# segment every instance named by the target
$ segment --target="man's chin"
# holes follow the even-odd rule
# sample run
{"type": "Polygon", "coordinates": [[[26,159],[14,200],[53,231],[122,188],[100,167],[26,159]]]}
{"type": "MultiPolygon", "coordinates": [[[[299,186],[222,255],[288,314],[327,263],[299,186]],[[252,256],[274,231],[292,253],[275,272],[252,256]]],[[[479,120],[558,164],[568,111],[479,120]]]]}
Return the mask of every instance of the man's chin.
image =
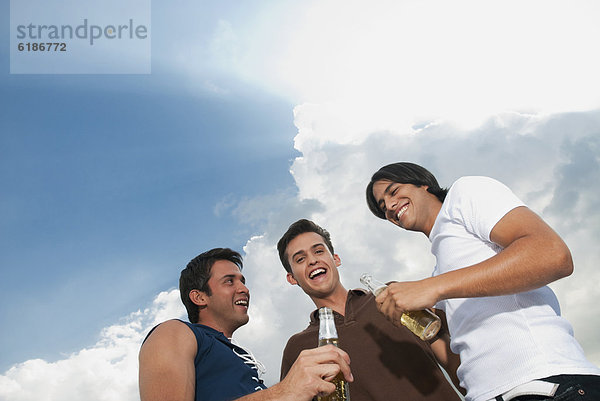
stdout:
{"type": "Polygon", "coordinates": [[[326,290],[322,290],[312,289],[309,291],[305,291],[306,294],[312,299],[321,299],[330,296],[332,291],[326,290]]]}
{"type": "Polygon", "coordinates": [[[240,326],[240,327],[248,323],[249,321],[249,316],[247,315],[246,314],[244,318],[240,318],[239,322],[240,326]]]}

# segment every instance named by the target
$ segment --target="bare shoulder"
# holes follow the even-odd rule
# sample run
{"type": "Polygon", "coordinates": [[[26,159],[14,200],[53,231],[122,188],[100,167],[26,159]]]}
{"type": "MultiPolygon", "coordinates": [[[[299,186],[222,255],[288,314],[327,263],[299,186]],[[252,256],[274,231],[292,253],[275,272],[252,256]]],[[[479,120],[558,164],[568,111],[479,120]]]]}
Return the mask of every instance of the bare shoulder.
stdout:
{"type": "Polygon", "coordinates": [[[194,333],[190,329],[186,324],[178,320],[169,320],[158,325],[150,334],[142,346],[141,353],[153,350],[158,350],[171,352],[176,351],[184,353],[195,353],[197,347],[194,333]]]}
{"type": "Polygon", "coordinates": [[[160,401],[167,400],[192,401],[194,397],[195,381],[194,361],[197,350],[197,346],[194,334],[186,324],[177,320],[169,320],[157,326],[150,334],[142,346],[139,355],[139,378],[140,400],[145,401],[160,401]]]}

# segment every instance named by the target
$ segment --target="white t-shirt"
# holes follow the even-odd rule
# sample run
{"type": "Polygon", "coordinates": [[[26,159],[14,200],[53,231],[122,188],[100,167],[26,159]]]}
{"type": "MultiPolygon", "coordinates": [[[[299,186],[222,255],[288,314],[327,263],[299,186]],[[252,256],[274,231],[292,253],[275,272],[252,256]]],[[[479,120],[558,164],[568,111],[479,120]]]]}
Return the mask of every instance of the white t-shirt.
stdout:
{"type": "MultiPolygon", "coordinates": [[[[586,359],[580,346],[574,338],[571,325],[560,316],[560,309],[556,296],[549,287],[545,286],[535,290],[506,296],[451,299],[442,301],[435,306],[445,311],[448,321],[452,351],[461,355],[461,363],[457,373],[463,387],[467,389],[467,400],[478,401],[487,400],[529,381],[559,374],[600,374],[600,370],[586,359]]],[[[475,264],[487,259],[502,251],[501,247],[490,241],[490,233],[498,221],[514,208],[525,205],[507,187],[499,182],[487,177],[462,177],[452,185],[437,217],[429,237],[437,263],[433,276],[475,264]]]]}

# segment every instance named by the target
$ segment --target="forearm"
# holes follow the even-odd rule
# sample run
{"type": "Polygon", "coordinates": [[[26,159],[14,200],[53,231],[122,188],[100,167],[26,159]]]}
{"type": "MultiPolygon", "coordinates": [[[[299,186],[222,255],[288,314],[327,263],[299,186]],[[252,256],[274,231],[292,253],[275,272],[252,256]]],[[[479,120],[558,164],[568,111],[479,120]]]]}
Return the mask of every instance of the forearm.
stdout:
{"type": "Polygon", "coordinates": [[[329,394],[335,390],[335,385],[330,381],[341,372],[347,381],[354,381],[349,366],[350,360],[348,354],[342,350],[332,345],[328,345],[302,351],[281,382],[269,388],[239,399],[245,401],[263,400],[292,401],[309,401],[319,394],[329,394]]]}
{"type": "Polygon", "coordinates": [[[267,389],[259,391],[253,393],[237,399],[234,401],[262,401],[260,400],[269,401],[303,401],[298,399],[298,395],[286,391],[279,383],[267,389]]]}
{"type": "Polygon", "coordinates": [[[428,279],[436,289],[438,300],[454,298],[463,298],[505,295],[532,290],[538,288],[572,273],[573,265],[569,250],[559,238],[551,241],[541,238],[524,237],[514,241],[505,249],[493,257],[475,265],[459,269],[428,279]]]}

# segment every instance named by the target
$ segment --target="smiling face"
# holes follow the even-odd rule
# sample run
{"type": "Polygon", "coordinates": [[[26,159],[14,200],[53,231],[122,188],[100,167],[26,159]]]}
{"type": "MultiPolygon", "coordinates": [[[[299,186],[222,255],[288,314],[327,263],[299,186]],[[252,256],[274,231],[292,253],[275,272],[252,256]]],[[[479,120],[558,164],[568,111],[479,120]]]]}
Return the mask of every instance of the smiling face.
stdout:
{"type": "Polygon", "coordinates": [[[308,295],[317,303],[316,299],[327,298],[337,291],[345,291],[340,283],[339,274],[337,267],[341,265],[341,261],[337,254],[332,254],[326,245],[322,236],[314,232],[307,232],[299,235],[290,241],[286,249],[286,253],[292,272],[287,274],[287,279],[290,284],[300,286],[304,292],[308,295]]]}
{"type": "Polygon", "coordinates": [[[245,284],[245,279],[237,265],[231,261],[225,260],[216,260],[211,269],[211,276],[208,281],[208,285],[211,291],[210,296],[203,292],[198,291],[194,294],[190,294],[191,297],[195,297],[199,305],[203,308],[200,313],[200,319],[199,323],[212,327],[224,333],[227,337],[231,337],[235,330],[248,322],[249,291],[245,284]]]}
{"type": "Polygon", "coordinates": [[[407,230],[424,232],[428,237],[441,207],[441,201],[434,195],[426,191],[428,186],[416,186],[412,184],[402,184],[383,179],[375,182],[373,185],[373,195],[380,209],[387,220],[396,225],[407,230]]]}

